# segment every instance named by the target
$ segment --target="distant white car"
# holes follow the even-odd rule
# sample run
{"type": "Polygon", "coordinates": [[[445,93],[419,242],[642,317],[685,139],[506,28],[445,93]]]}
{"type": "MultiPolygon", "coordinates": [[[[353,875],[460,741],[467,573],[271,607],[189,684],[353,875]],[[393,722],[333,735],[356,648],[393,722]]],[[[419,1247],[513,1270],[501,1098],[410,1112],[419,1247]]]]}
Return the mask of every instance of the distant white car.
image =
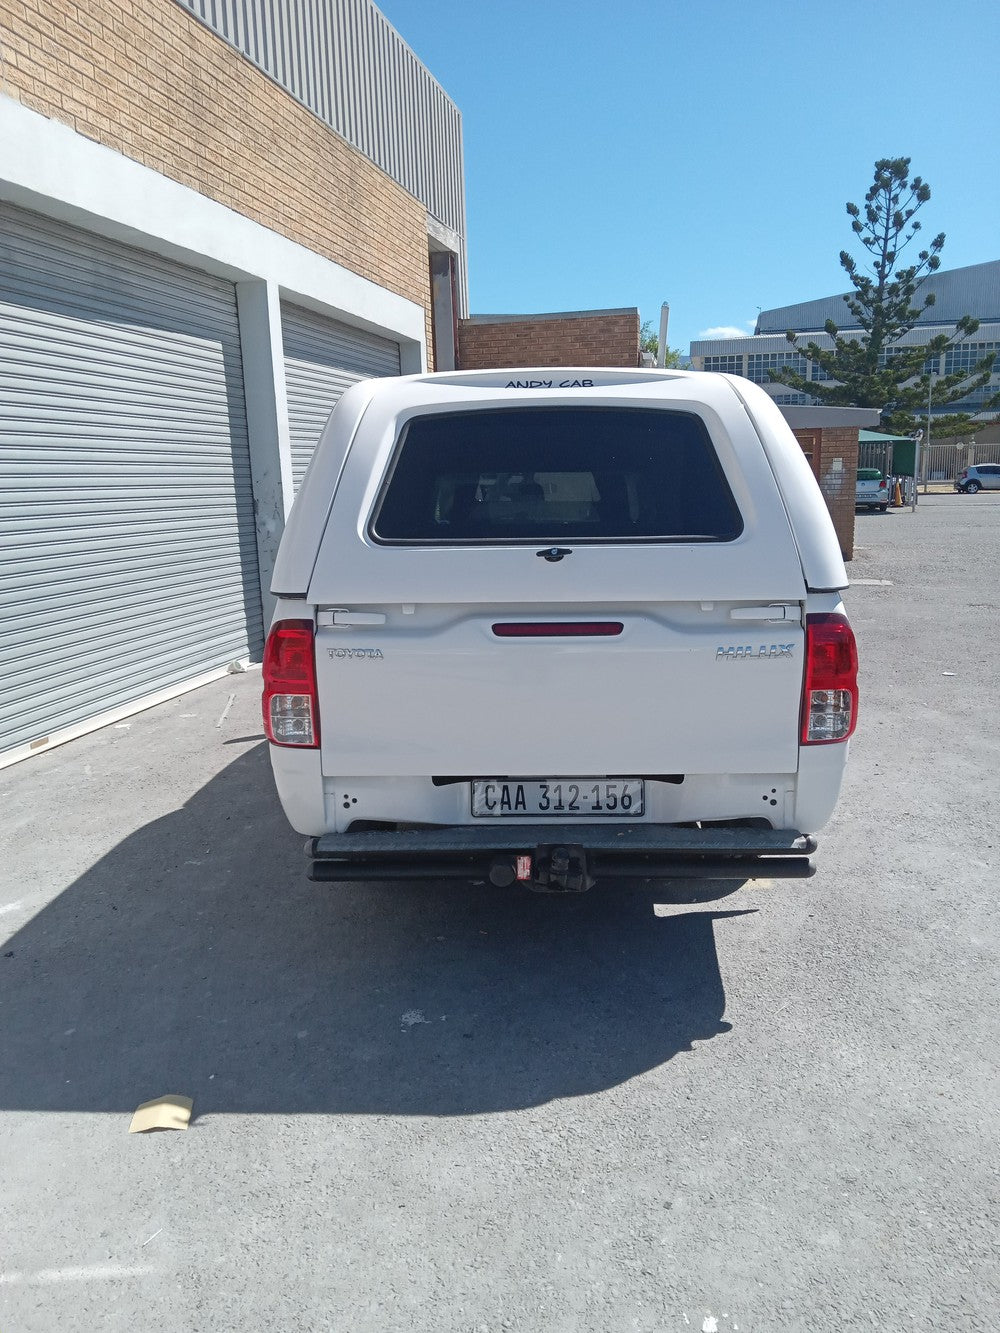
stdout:
{"type": "Polygon", "coordinates": [[[956,491],[967,494],[975,494],[984,489],[1000,489],[1000,464],[982,464],[971,466],[960,472],[955,482],[956,491]]]}
{"type": "Polygon", "coordinates": [[[654,370],[536,369],[423,375],[362,382],[346,391],[324,432],[286,525],[271,585],[278,601],[265,652],[263,712],[280,800],[294,829],[309,836],[310,876],[320,881],[457,876],[573,892],[604,876],[792,877],[812,873],[809,855],[836,802],[858,708],[856,648],[840,596],[848,581],[828,509],[801,449],[769,395],[740,377],[654,370]]]}
{"type": "Polygon", "coordinates": [[[876,508],[885,513],[890,503],[889,483],[880,470],[873,468],[858,469],[856,484],[856,507],[876,508]]]}

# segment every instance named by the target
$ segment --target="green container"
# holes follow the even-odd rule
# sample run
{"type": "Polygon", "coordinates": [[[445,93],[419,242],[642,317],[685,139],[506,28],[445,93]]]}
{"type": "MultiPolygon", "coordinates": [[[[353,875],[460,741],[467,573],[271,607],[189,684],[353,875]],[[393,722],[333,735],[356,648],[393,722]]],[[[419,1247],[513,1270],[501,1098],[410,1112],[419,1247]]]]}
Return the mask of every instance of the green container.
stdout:
{"type": "Polygon", "coordinates": [[[881,432],[861,431],[859,435],[859,442],[863,445],[874,443],[892,443],[892,463],[889,474],[904,477],[912,477],[914,473],[915,442],[909,436],[888,435],[881,432]]]}
{"type": "Polygon", "coordinates": [[[893,474],[900,476],[913,477],[914,473],[915,453],[916,446],[913,440],[894,441],[892,454],[893,464],[893,474]]]}

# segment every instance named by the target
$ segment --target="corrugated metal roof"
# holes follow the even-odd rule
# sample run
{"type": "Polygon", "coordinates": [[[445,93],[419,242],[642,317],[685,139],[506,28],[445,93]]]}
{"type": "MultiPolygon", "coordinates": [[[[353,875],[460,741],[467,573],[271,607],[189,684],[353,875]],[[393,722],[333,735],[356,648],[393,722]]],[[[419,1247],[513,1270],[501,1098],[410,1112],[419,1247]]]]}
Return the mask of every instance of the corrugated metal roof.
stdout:
{"type": "Polygon", "coordinates": [[[759,338],[748,334],[729,338],[701,340],[692,341],[690,345],[692,355],[704,356],[709,355],[745,354],[760,351],[776,351],[790,349],[783,332],[780,337],[774,336],[759,338]]]}
{"type": "MultiPolygon", "coordinates": [[[[971,315],[982,321],[1000,322],[1000,259],[947,271],[941,271],[926,280],[919,290],[919,298],[931,293],[935,294],[935,303],[927,313],[927,323],[953,324],[964,315],[971,315]]],[[[844,293],[820,299],[762,311],[755,330],[756,334],[783,333],[787,330],[801,331],[822,330],[827,319],[832,319],[842,331],[859,326],[846,305],[844,293]]]]}
{"type": "MultiPolygon", "coordinates": [[[[697,340],[690,344],[691,356],[734,355],[754,355],[762,352],[794,350],[783,334],[768,333],[727,339],[697,340]]],[[[940,324],[935,313],[935,323],[908,331],[893,345],[908,346],[920,346],[926,344],[928,337],[942,333],[951,334],[954,330],[954,324],[940,324]]],[[[972,338],[966,341],[975,343],[1000,341],[1000,318],[992,322],[984,321],[972,338]]],[[[824,332],[804,330],[800,337],[800,345],[814,340],[820,348],[832,348],[832,339],[824,332]]]]}

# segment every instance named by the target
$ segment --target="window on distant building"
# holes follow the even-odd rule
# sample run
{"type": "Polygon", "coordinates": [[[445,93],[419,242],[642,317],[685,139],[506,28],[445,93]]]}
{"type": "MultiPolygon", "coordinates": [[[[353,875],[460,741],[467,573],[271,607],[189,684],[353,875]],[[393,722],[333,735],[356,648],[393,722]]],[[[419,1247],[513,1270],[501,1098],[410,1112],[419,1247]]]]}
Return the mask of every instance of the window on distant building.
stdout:
{"type": "Polygon", "coordinates": [[[745,376],[743,355],[711,355],[704,358],[704,370],[720,373],[725,373],[745,376]]]}
{"type": "MultiPolygon", "coordinates": [[[[907,355],[916,350],[921,350],[910,346],[884,348],[879,352],[877,362],[879,368],[884,368],[901,355],[907,355]]],[[[921,373],[940,373],[939,358],[933,357],[924,362],[921,373]]]]}
{"type": "Polygon", "coordinates": [[[772,352],[749,355],[747,359],[748,364],[747,377],[756,383],[766,384],[771,382],[770,371],[786,368],[807,377],[809,364],[802,354],[795,352],[772,352]]]}
{"type": "Polygon", "coordinates": [[[961,399],[940,409],[945,412],[954,410],[969,412],[981,411],[996,392],[997,378],[1000,373],[1000,342],[962,342],[947,349],[940,361],[935,360],[934,369],[946,375],[955,374],[972,374],[976,364],[990,354],[994,354],[991,383],[968,394],[961,399]]]}
{"type": "MultiPolygon", "coordinates": [[[[1000,353],[1000,344],[993,342],[962,342],[947,349],[944,355],[944,374],[948,375],[964,371],[971,373],[976,364],[990,353],[1000,353]]],[[[993,374],[1000,374],[1000,354],[994,357],[993,374]]]]}

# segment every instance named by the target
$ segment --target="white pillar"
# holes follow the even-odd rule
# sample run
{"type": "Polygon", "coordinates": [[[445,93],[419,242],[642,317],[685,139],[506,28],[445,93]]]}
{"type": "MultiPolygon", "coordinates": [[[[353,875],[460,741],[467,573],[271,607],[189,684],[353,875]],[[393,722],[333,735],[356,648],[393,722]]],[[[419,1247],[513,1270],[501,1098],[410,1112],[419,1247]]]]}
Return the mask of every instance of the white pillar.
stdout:
{"type": "Polygon", "coordinates": [[[403,375],[427,373],[427,350],[424,342],[400,337],[398,339],[400,350],[400,368],[403,375]]]}
{"type": "Polygon", "coordinates": [[[278,547],[293,497],[293,484],[279,293],[277,285],[265,280],[249,280],[236,283],[255,517],[258,560],[265,630],[272,616],[274,605],[270,584],[278,547]]]}
{"type": "Polygon", "coordinates": [[[658,343],[657,365],[664,368],[667,351],[667,346],[669,315],[669,303],[662,303],[661,308],[658,343]]]}

